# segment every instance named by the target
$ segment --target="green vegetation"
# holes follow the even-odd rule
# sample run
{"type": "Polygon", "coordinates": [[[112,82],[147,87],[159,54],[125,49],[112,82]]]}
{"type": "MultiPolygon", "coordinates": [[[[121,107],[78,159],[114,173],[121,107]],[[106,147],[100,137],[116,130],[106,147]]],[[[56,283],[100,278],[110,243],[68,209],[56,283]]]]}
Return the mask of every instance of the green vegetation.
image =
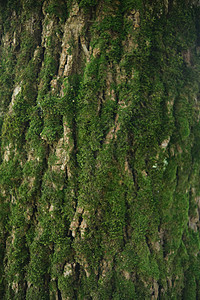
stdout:
{"type": "Polygon", "coordinates": [[[0,141],[1,148],[0,161],[0,299],[9,299],[129,299],[199,299],[200,293],[199,181],[200,156],[199,151],[200,130],[199,123],[199,73],[200,69],[199,52],[199,7],[186,1],[147,1],[136,0],[110,1],[83,0],[79,1],[52,0],[46,1],[5,0],[0,3],[0,141]]]}

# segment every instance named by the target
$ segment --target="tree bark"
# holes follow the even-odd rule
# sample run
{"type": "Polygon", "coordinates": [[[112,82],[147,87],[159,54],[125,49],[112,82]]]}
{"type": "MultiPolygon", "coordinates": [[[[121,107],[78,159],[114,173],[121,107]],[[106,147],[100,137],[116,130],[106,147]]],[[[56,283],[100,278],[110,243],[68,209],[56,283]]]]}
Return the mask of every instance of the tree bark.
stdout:
{"type": "Polygon", "coordinates": [[[0,184],[0,299],[7,299],[192,299],[200,299],[200,240],[199,235],[200,191],[199,187],[200,147],[199,63],[200,47],[199,33],[200,27],[198,2],[189,3],[185,0],[167,1],[144,1],[140,0],[110,1],[83,0],[79,1],[51,0],[46,1],[4,0],[0,5],[0,127],[1,131],[0,184]]]}

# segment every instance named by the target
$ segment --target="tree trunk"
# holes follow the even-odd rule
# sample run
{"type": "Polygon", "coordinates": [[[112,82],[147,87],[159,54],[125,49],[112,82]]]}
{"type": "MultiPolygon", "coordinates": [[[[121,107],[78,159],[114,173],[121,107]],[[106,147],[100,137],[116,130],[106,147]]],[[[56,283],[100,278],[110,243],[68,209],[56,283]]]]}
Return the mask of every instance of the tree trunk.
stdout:
{"type": "Polygon", "coordinates": [[[93,0],[5,0],[0,2],[0,113],[1,145],[0,168],[0,299],[59,299],[125,299],[200,299],[200,239],[199,235],[200,191],[199,185],[200,151],[200,37],[200,8],[197,1],[177,0],[150,1],[134,0],[101,1],[93,0]]]}

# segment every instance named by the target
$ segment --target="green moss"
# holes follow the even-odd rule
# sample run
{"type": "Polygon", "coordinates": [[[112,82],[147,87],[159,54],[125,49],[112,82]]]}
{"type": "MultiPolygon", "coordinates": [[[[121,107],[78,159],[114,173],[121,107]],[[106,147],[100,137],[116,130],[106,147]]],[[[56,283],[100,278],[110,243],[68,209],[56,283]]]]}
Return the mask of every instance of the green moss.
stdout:
{"type": "Polygon", "coordinates": [[[96,1],[98,0],[82,0],[78,1],[79,3],[79,7],[83,8],[87,11],[89,8],[94,7],[96,6],[98,2],[96,1]]]}
{"type": "Polygon", "coordinates": [[[184,291],[183,294],[183,298],[184,300],[186,299],[191,300],[196,299],[196,287],[197,289],[196,283],[195,276],[193,276],[191,272],[187,272],[186,280],[185,285],[184,291]]]}
{"type": "Polygon", "coordinates": [[[86,61],[82,48],[82,36],[78,42],[76,26],[69,32],[70,40],[65,42],[69,47],[67,55],[72,55],[73,63],[72,74],[66,78],[58,73],[64,26],[74,4],[70,1],[21,1],[20,5],[11,0],[0,3],[0,12],[4,26],[0,28],[0,35],[8,32],[10,47],[5,46],[3,40],[0,46],[1,66],[0,70],[1,138],[0,182],[0,278],[0,294],[3,299],[55,299],[61,297],[73,299],[148,299],[153,296],[153,284],[159,283],[159,299],[193,299],[199,296],[199,234],[188,227],[188,220],[197,217],[197,204],[199,193],[199,152],[198,97],[199,89],[198,25],[199,9],[179,0],[169,4],[168,8],[161,2],[133,0],[119,1],[78,1],[79,11],[71,16],[68,22],[78,20],[86,25],[81,33],[85,38],[90,57],[86,61]],[[20,85],[21,90],[11,107],[13,88],[20,85]],[[41,42],[42,26],[48,26],[47,35],[41,42]],[[13,35],[15,31],[18,45],[12,46],[13,35]],[[15,30],[17,23],[22,23],[20,31],[15,30]],[[26,24],[34,26],[31,32],[26,24]],[[14,284],[18,284],[18,293],[14,288],[14,284]],[[67,267],[71,271],[66,275],[67,267]]]}

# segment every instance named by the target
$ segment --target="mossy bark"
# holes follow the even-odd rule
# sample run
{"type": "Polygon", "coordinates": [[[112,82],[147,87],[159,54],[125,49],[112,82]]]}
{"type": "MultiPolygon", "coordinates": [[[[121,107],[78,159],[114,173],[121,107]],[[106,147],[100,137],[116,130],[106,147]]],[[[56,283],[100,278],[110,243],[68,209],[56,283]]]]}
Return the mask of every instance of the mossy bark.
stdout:
{"type": "Polygon", "coordinates": [[[199,186],[200,148],[200,106],[199,101],[200,83],[200,8],[196,1],[145,1],[139,0],[107,1],[86,0],[76,1],[54,0],[43,1],[23,0],[5,0],[0,2],[0,126],[1,130],[0,183],[0,299],[7,299],[166,299],[200,299],[200,239],[199,234],[200,190],[199,186]]]}

